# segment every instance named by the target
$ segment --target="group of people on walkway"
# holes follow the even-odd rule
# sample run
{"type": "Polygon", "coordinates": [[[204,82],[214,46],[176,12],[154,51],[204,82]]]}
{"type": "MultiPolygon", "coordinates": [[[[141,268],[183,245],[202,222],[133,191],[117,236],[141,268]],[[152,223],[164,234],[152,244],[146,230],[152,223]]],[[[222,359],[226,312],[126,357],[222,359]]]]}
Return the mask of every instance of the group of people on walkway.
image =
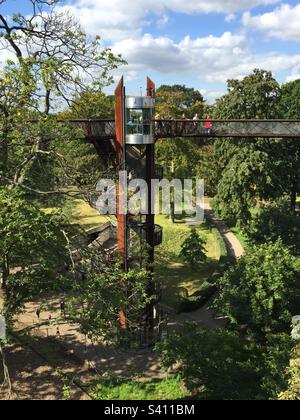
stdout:
{"type": "MultiPolygon", "coordinates": [[[[60,304],[61,315],[64,316],[66,316],[66,306],[64,301],[61,301],[60,304]]],[[[41,307],[38,307],[36,311],[36,315],[38,320],[42,319],[41,318],[41,315],[42,311],[41,307]]],[[[53,315],[49,314],[48,319],[49,322],[52,321],[52,316],[53,315]]]]}
{"type": "MultiPolygon", "coordinates": [[[[200,118],[198,113],[195,113],[194,117],[191,119],[187,118],[185,114],[186,113],[183,113],[181,119],[183,121],[193,121],[195,127],[197,126],[199,121],[200,121],[200,118]]],[[[208,115],[205,122],[205,129],[207,130],[207,134],[211,134],[212,126],[212,122],[210,116],[208,115]]],[[[159,129],[164,127],[164,122],[163,122],[161,117],[158,113],[155,115],[156,127],[159,129]]],[[[172,118],[167,118],[167,122],[168,120],[170,121],[174,119],[172,118]]]]}
{"type": "MultiPolygon", "coordinates": [[[[66,316],[66,306],[64,301],[62,301],[61,300],[60,305],[61,316],[64,317],[66,316]]],[[[36,315],[39,322],[41,319],[42,310],[41,307],[38,307],[36,311],[36,315]]],[[[61,334],[59,326],[57,326],[56,331],[56,335],[58,338],[61,337],[61,334]]],[[[52,316],[51,312],[48,316],[48,322],[50,326],[50,324],[52,320],[52,316]]]]}

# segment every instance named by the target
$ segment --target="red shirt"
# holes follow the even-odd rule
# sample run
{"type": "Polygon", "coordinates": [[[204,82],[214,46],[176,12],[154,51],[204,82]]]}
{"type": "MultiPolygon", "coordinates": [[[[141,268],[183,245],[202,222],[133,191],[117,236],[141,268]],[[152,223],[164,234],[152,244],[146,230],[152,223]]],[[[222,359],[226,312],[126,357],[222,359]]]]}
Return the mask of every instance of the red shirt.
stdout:
{"type": "Polygon", "coordinates": [[[209,117],[206,121],[205,126],[206,129],[211,129],[212,128],[212,124],[210,119],[209,117]]]}

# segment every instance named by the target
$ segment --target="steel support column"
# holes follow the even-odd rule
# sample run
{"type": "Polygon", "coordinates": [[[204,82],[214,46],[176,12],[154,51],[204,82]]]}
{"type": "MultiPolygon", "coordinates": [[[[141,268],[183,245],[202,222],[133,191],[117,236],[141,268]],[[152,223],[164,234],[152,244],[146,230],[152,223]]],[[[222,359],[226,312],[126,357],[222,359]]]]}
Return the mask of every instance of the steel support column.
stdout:
{"type": "MultiPolygon", "coordinates": [[[[154,253],[154,248],[155,216],[152,211],[152,207],[154,206],[151,187],[152,181],[154,179],[155,165],[155,144],[147,145],[146,152],[146,180],[148,187],[148,214],[146,218],[147,228],[147,241],[149,248],[149,265],[150,277],[148,286],[147,290],[148,296],[152,296],[156,293],[153,275],[154,253]]],[[[154,302],[151,302],[147,308],[147,323],[150,328],[154,328],[154,302]]],[[[147,96],[155,98],[155,85],[153,81],[149,78],[147,78],[147,96]]]]}
{"type": "MultiPolygon", "coordinates": [[[[126,168],[126,149],[124,127],[124,105],[125,91],[123,77],[122,77],[115,91],[116,101],[115,123],[116,133],[116,158],[117,176],[119,180],[117,187],[117,212],[118,234],[118,251],[122,266],[125,271],[127,270],[127,248],[126,227],[127,217],[125,213],[126,203],[125,204],[126,192],[121,184],[119,177],[119,171],[124,171],[126,168]]],[[[125,310],[120,310],[119,314],[120,318],[120,325],[122,329],[126,328],[126,314],[125,310]]]]}

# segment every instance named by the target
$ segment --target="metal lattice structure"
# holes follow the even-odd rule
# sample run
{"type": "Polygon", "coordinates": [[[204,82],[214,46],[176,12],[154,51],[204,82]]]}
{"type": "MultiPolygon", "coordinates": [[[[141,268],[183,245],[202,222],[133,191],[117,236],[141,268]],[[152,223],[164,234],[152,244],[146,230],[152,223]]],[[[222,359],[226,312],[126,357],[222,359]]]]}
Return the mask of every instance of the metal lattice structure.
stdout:
{"type": "MultiPolygon", "coordinates": [[[[300,120],[211,120],[212,129],[208,131],[205,127],[205,120],[194,121],[190,120],[159,120],[155,122],[155,135],[156,139],[181,137],[194,138],[266,138],[300,138],[300,120]]],[[[87,139],[91,141],[112,140],[116,139],[115,120],[72,120],[71,123],[82,129],[87,139]]]]}

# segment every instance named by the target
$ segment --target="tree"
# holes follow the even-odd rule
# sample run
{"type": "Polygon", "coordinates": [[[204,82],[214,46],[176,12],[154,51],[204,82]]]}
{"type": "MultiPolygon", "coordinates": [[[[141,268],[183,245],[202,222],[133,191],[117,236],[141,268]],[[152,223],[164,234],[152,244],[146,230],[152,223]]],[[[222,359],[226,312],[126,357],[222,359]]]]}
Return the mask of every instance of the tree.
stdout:
{"type": "Polygon", "coordinates": [[[190,236],[184,241],[181,247],[180,257],[184,259],[188,263],[192,266],[206,262],[207,257],[206,255],[205,242],[199,235],[196,230],[197,229],[192,229],[190,236]]]}
{"type": "Polygon", "coordinates": [[[294,343],[290,335],[291,334],[275,334],[266,336],[266,343],[262,347],[262,378],[261,387],[263,395],[269,399],[276,400],[282,391],[287,389],[290,377],[289,367],[291,355],[293,354],[293,349],[294,343]]]}
{"type": "Polygon", "coordinates": [[[272,72],[259,69],[254,69],[252,73],[241,80],[236,80],[234,79],[228,80],[228,93],[216,101],[215,112],[216,117],[220,118],[259,119],[270,119],[278,117],[280,107],[279,102],[281,93],[279,84],[273,77],[272,72]]]}
{"type": "Polygon", "coordinates": [[[24,303],[40,293],[49,290],[60,290],[63,285],[63,273],[65,266],[69,264],[70,260],[67,241],[64,232],[62,215],[55,212],[47,215],[26,200],[25,196],[16,191],[2,188],[0,192],[0,256],[2,276],[2,286],[6,293],[5,307],[7,319],[10,319],[23,308],[24,303]]]}
{"type": "MultiPolygon", "coordinates": [[[[300,146],[299,139],[286,139],[282,145],[281,150],[281,162],[280,169],[282,176],[284,189],[290,196],[290,204],[293,211],[295,211],[296,207],[297,195],[300,191],[300,146]]],[[[300,85],[300,81],[296,79],[296,81],[285,84],[281,87],[281,94],[280,107],[281,117],[285,119],[299,119],[300,103],[299,104],[300,85]]]]}
{"type": "Polygon", "coordinates": [[[18,13],[12,17],[12,24],[4,15],[0,14],[0,34],[3,47],[9,49],[14,53],[19,64],[35,74],[36,78],[40,81],[43,91],[36,92],[36,96],[42,100],[45,113],[49,113],[51,108],[51,98],[57,96],[69,101],[75,93],[83,90],[89,81],[96,77],[102,84],[111,80],[107,72],[124,62],[120,56],[114,56],[110,49],[101,49],[100,36],[90,39],[82,29],[79,23],[69,12],[61,11],[56,7],[60,0],[46,1],[32,0],[27,2],[31,5],[32,12],[25,15],[18,13]]]}
{"type": "Polygon", "coordinates": [[[203,115],[204,107],[204,100],[202,94],[198,91],[192,88],[188,88],[183,85],[176,85],[170,86],[166,85],[162,85],[157,89],[156,96],[156,107],[157,111],[162,118],[181,118],[184,113],[187,118],[193,118],[194,114],[197,112],[200,118],[203,115]]]}
{"type": "Polygon", "coordinates": [[[220,170],[218,166],[218,160],[214,152],[214,148],[213,144],[209,144],[198,147],[197,162],[194,168],[196,175],[197,179],[203,179],[205,183],[205,194],[210,197],[214,197],[217,193],[217,188],[220,177],[220,170]]]}
{"type": "Polygon", "coordinates": [[[102,87],[111,81],[109,71],[124,63],[120,56],[114,56],[110,49],[102,48],[99,36],[92,39],[87,36],[73,16],[57,8],[58,1],[51,1],[31,0],[32,12],[27,15],[16,14],[11,21],[4,16],[0,14],[0,41],[3,47],[8,49],[15,55],[15,59],[8,62],[1,74],[0,81],[1,98],[0,103],[0,123],[4,133],[1,143],[0,172],[1,182],[21,187],[28,178],[24,173],[29,173],[34,165],[36,174],[38,167],[45,169],[44,161],[46,154],[54,160],[61,160],[59,156],[48,150],[50,142],[59,137],[44,139],[43,133],[32,135],[33,127],[38,122],[43,123],[44,117],[49,115],[53,107],[59,108],[62,102],[72,103],[73,98],[82,93],[93,80],[94,89],[98,86],[102,87]],[[7,170],[15,167],[14,158],[17,158],[17,173],[10,174],[7,170]],[[16,176],[20,171],[21,166],[22,177],[16,180],[16,176]]]}
{"type": "Polygon", "coordinates": [[[253,243],[259,244],[276,242],[277,238],[281,238],[284,245],[290,248],[294,253],[298,254],[300,251],[300,216],[290,208],[288,200],[283,198],[273,203],[269,203],[262,208],[254,215],[247,231],[248,236],[253,243]]]}
{"type": "Polygon", "coordinates": [[[237,264],[226,272],[220,282],[220,292],[215,301],[215,307],[218,313],[229,317],[232,325],[248,325],[251,331],[260,337],[264,337],[266,333],[289,332],[292,316],[300,312],[300,274],[296,259],[285,245],[279,239],[277,242],[249,248],[245,256],[238,260],[237,264]]]}
{"type": "Polygon", "coordinates": [[[84,91],[78,94],[74,97],[72,102],[69,108],[61,115],[64,117],[72,119],[72,118],[91,119],[115,119],[115,97],[105,95],[100,87],[96,84],[95,86],[92,85],[87,87],[84,91]]]}
{"type": "Polygon", "coordinates": [[[194,142],[188,139],[180,138],[175,139],[165,139],[156,143],[156,158],[158,163],[164,166],[164,177],[174,178],[174,172],[172,175],[171,164],[173,162],[176,177],[182,179],[189,179],[196,176],[196,168],[200,158],[201,150],[194,142]]]}
{"type": "MultiPolygon", "coordinates": [[[[108,255],[104,250],[98,249],[92,250],[84,250],[80,253],[81,257],[81,263],[80,270],[83,275],[82,281],[76,281],[73,288],[74,295],[67,300],[67,315],[69,322],[76,324],[80,326],[80,331],[92,340],[105,340],[109,342],[115,342],[120,336],[120,322],[119,315],[121,308],[126,309],[126,330],[122,331],[124,336],[133,332],[141,326],[144,311],[146,306],[153,297],[148,296],[146,292],[146,286],[149,273],[145,270],[136,270],[132,269],[125,273],[116,259],[108,255]]],[[[79,267],[75,267],[75,277],[79,267]]]]}
{"type": "Polygon", "coordinates": [[[262,344],[246,340],[236,332],[223,329],[210,329],[204,328],[194,323],[187,323],[157,347],[164,367],[169,368],[176,367],[177,372],[184,381],[187,388],[193,393],[196,398],[219,400],[251,400],[276,399],[278,394],[287,387],[289,377],[287,369],[292,347],[291,339],[288,335],[280,334],[275,336],[269,335],[266,339],[266,343],[262,344]]]}
{"type": "Polygon", "coordinates": [[[280,393],[278,397],[279,400],[300,400],[300,366],[299,349],[300,348],[296,347],[293,352],[292,357],[288,370],[289,379],[288,380],[288,385],[283,392],[280,393]]]}
{"type": "Polygon", "coordinates": [[[217,193],[215,199],[215,205],[219,215],[231,224],[239,224],[245,231],[251,220],[251,209],[255,206],[258,199],[262,199],[272,194],[272,191],[277,191],[275,188],[277,176],[270,162],[270,157],[268,153],[257,149],[256,145],[252,144],[247,144],[241,145],[231,158],[222,173],[222,175],[217,187],[217,193]]]}
{"type": "MultiPolygon", "coordinates": [[[[108,154],[104,155],[104,144],[101,144],[98,151],[102,152],[101,156],[97,151],[94,144],[85,142],[80,138],[72,138],[71,140],[62,142],[56,142],[57,151],[64,156],[70,167],[73,166],[76,172],[77,184],[86,189],[93,188],[100,178],[113,178],[115,175],[115,167],[114,162],[115,158],[113,148],[110,144],[111,150],[107,149],[108,154]]],[[[96,118],[105,119],[114,119],[115,109],[115,100],[114,96],[106,96],[97,84],[89,86],[82,92],[74,97],[73,101],[68,108],[59,115],[65,120],[80,119],[92,119],[96,118]]]]}
{"type": "MultiPolygon", "coordinates": [[[[176,176],[182,179],[189,179],[197,174],[196,168],[200,158],[201,150],[196,141],[182,138],[175,139],[165,139],[157,143],[156,148],[156,157],[158,162],[164,166],[164,171],[165,177],[169,176],[174,177],[170,169],[172,161],[174,165],[176,176]]],[[[156,110],[160,118],[173,119],[173,118],[182,119],[184,114],[186,118],[193,118],[194,114],[198,112],[199,118],[202,117],[204,108],[204,99],[200,92],[192,88],[189,88],[183,85],[177,85],[171,86],[167,85],[163,85],[157,89],[156,96],[156,110]]]]}
{"type": "MultiPolygon", "coordinates": [[[[215,144],[216,169],[218,173],[219,182],[217,190],[217,206],[222,216],[226,216],[235,223],[245,224],[250,217],[250,209],[257,199],[267,199],[277,197],[283,193],[282,180],[278,171],[281,158],[280,142],[276,140],[248,139],[217,140],[215,144]],[[233,206],[231,197],[233,197],[234,204],[233,206]]],[[[221,98],[217,100],[215,108],[215,117],[229,119],[259,119],[278,118],[280,111],[280,87],[278,83],[273,77],[271,72],[255,69],[253,73],[242,80],[228,80],[228,93],[221,98]]]]}
{"type": "Polygon", "coordinates": [[[176,365],[179,373],[188,389],[197,397],[203,399],[225,399],[236,400],[251,399],[260,392],[260,375],[257,367],[260,354],[257,350],[255,345],[245,343],[236,333],[220,329],[207,329],[191,323],[186,325],[178,332],[173,334],[157,348],[161,357],[163,366],[169,368],[176,365]]]}

